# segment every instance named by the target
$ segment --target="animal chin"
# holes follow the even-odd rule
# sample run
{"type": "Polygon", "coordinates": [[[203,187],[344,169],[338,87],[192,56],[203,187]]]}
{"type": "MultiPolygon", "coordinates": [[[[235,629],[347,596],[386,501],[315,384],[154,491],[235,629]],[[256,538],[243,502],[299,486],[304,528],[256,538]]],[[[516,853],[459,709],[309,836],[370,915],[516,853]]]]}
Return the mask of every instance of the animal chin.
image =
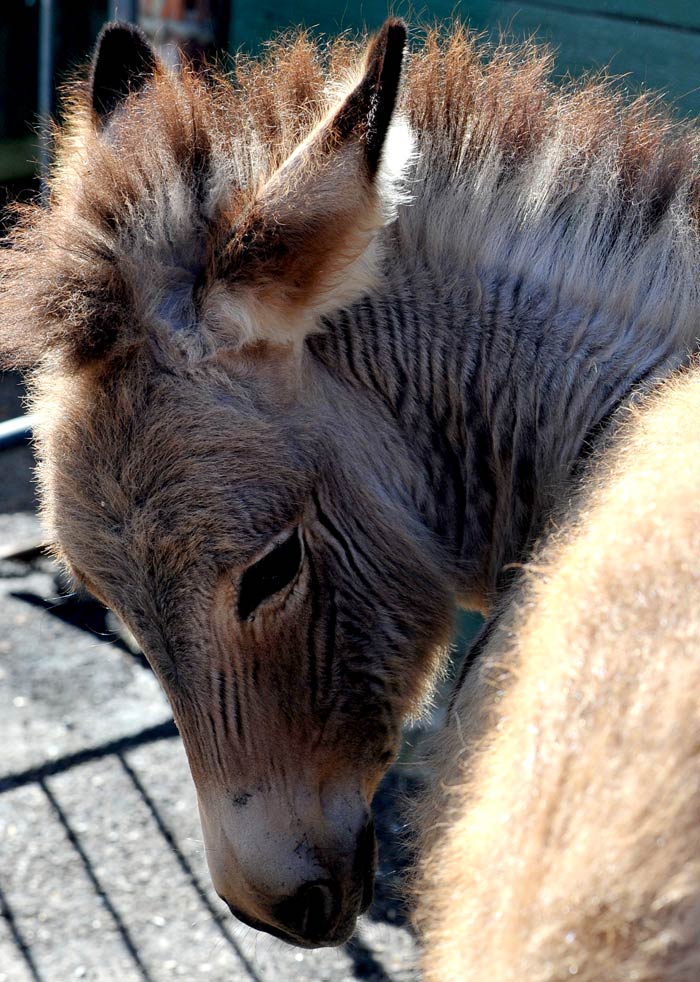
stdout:
{"type": "MultiPolygon", "coordinates": [[[[299,936],[286,931],[275,925],[245,915],[224,897],[219,894],[220,897],[226,904],[233,916],[247,926],[266,933],[291,945],[307,949],[314,949],[324,947],[337,947],[348,941],[354,932],[357,916],[349,918],[346,922],[335,928],[331,934],[326,937],[310,939],[299,936]]],[[[367,908],[362,908],[361,913],[367,908]]]]}

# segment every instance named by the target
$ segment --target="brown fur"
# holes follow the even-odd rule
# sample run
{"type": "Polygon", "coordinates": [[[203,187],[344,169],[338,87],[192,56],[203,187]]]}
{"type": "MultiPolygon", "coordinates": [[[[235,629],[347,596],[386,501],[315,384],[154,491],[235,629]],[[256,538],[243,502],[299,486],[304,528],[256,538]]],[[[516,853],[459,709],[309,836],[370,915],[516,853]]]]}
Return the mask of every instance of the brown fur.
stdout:
{"type": "MultiPolygon", "coordinates": [[[[236,87],[225,78],[185,71],[177,80],[165,73],[154,80],[146,99],[137,97],[141,122],[139,129],[117,122],[109,142],[91,130],[88,98],[78,90],[67,99],[67,126],[60,138],[50,209],[23,208],[3,261],[0,299],[6,364],[33,364],[49,350],[64,351],[81,364],[111,351],[118,354],[143,337],[135,324],[147,314],[147,298],[142,297],[138,240],[145,234],[156,247],[164,230],[157,225],[180,206],[176,194],[204,193],[203,180],[223,185],[209,204],[226,240],[241,219],[237,237],[257,241],[255,202],[259,189],[321,121],[332,104],[332,87],[353,73],[358,49],[343,38],[323,52],[304,36],[279,40],[261,61],[239,57],[235,66],[236,87]]],[[[567,154],[561,178],[569,195],[582,187],[602,157],[617,180],[610,189],[624,212],[635,212],[650,232],[681,189],[694,223],[697,219],[700,188],[698,134],[670,121],[659,106],[645,96],[627,107],[603,81],[592,80],[561,90],[549,84],[550,56],[536,47],[499,47],[487,61],[473,36],[458,27],[446,41],[433,31],[409,61],[402,105],[428,157],[436,161],[444,181],[457,180],[496,151],[507,169],[519,167],[554,135],[567,154]]],[[[313,239],[320,227],[303,220],[298,234],[313,239]]],[[[210,256],[213,266],[230,261],[230,248],[210,256]]],[[[335,228],[346,226],[346,216],[339,215],[335,228]]]]}
{"type": "Polygon", "coordinates": [[[370,46],[360,82],[340,105],[325,98],[304,116],[304,78],[311,66],[311,48],[302,40],[277,68],[241,66],[238,88],[188,73],[177,79],[160,70],[97,125],[88,93],[79,94],[60,148],[48,211],[32,210],[1,259],[3,342],[11,357],[33,362],[44,513],[66,566],[129,623],[169,695],[196,780],[210,866],[217,890],[242,917],[299,944],[341,943],[370,895],[375,862],[369,802],[398,745],[402,719],[420,702],[451,621],[444,569],[427,532],[382,487],[406,468],[389,414],[334,383],[302,347],[327,305],[349,300],[373,281],[370,243],[383,223],[373,138],[384,143],[400,76],[403,27],[390,22],[370,46]],[[243,617],[236,606],[244,574],[291,531],[299,537],[301,559],[294,575],[243,617]],[[272,149],[255,128],[269,117],[245,118],[245,109],[265,106],[265,75],[293,73],[294,117],[283,99],[274,100],[281,141],[272,149]],[[350,447],[362,428],[370,437],[362,443],[387,474],[369,483],[350,447]],[[333,544],[329,514],[353,541],[360,559],[333,544]],[[426,594],[418,615],[413,584],[420,574],[426,594]],[[20,333],[19,318],[30,314],[33,327],[20,333]],[[357,535],[346,523],[364,516],[357,535]]]}

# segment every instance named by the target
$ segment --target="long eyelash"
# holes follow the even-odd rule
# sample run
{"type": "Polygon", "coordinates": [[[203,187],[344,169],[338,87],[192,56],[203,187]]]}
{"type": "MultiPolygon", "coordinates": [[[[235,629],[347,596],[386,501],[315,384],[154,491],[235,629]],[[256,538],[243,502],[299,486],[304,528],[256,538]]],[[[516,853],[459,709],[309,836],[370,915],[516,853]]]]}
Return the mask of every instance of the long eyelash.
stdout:
{"type": "Polygon", "coordinates": [[[244,621],[251,615],[261,602],[284,588],[292,579],[298,570],[302,560],[302,548],[299,530],[295,529],[286,539],[265,556],[246,570],[242,577],[239,589],[237,610],[239,618],[244,621]]]}

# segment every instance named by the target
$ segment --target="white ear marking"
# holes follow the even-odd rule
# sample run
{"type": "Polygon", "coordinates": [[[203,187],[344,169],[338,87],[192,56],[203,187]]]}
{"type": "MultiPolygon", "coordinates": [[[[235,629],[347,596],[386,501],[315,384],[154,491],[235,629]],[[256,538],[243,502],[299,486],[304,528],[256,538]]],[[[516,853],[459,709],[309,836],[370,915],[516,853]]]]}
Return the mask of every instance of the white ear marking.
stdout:
{"type": "Polygon", "coordinates": [[[399,205],[411,203],[412,193],[409,183],[411,170],[418,156],[416,139],[407,119],[399,113],[396,113],[389,127],[376,180],[386,224],[393,221],[399,205]]]}

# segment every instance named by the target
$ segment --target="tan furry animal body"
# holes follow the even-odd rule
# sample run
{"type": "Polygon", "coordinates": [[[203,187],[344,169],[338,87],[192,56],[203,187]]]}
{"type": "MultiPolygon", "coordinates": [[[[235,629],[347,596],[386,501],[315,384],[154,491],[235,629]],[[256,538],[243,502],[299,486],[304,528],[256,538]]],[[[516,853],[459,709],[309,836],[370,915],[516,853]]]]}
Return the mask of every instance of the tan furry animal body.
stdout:
{"type": "MultiPolygon", "coordinates": [[[[71,91],[46,207],[26,207],[0,255],[0,328],[5,362],[30,368],[45,521],[67,570],[122,617],[138,639],[170,698],[196,783],[208,861],[217,892],[245,922],[301,945],[340,944],[371,900],[376,854],[370,807],[375,788],[397,752],[402,723],[419,708],[435,674],[456,602],[487,611],[508,593],[513,576],[579,486],[584,460],[627,403],[685,369],[696,353],[700,299],[700,138],[643,98],[629,105],[595,79],[561,89],[549,82],[550,58],[531,46],[485,50],[462,28],[430,36],[404,60],[406,27],[392,19],[361,47],[342,39],[323,48],[302,37],[277,43],[262,60],[237,59],[232,77],[167,71],[143,35],[129,25],[110,25],[100,37],[89,78],[71,91]]],[[[509,856],[509,838],[481,842],[509,856]]],[[[568,665],[565,642],[547,666],[568,665]]],[[[500,890],[496,876],[479,889],[500,890]]]]}
{"type": "Polygon", "coordinates": [[[456,700],[451,724],[439,747],[443,764],[436,795],[424,817],[430,841],[424,859],[420,914],[426,944],[425,977],[432,982],[483,980],[545,982],[574,978],[591,982],[695,982],[700,976],[700,734],[698,723],[700,663],[700,374],[696,368],[663,388],[624,421],[609,460],[599,463],[594,492],[587,491],[576,520],[553,537],[499,623],[456,700]]]}

